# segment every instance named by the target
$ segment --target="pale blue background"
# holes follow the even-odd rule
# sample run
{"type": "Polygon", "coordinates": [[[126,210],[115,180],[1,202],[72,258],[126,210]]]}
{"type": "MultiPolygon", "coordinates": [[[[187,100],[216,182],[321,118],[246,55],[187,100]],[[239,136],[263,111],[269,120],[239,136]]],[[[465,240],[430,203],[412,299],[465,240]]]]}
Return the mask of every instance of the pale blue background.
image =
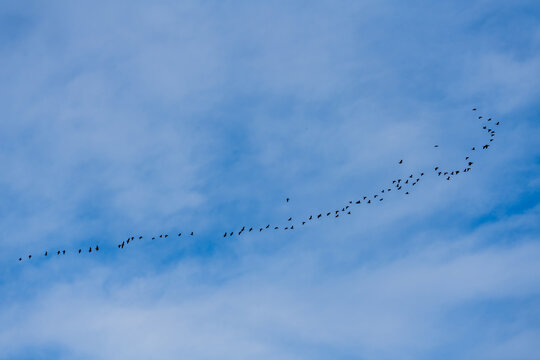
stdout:
{"type": "Polygon", "coordinates": [[[1,1],[0,10],[0,359],[540,359],[540,3],[532,1],[286,1],[270,2],[242,1],[115,1],[1,1]],[[377,206],[357,209],[343,220],[328,219],[295,232],[274,232],[222,239],[222,232],[336,208],[349,199],[375,191],[395,176],[414,170],[461,164],[468,149],[482,138],[472,107],[503,122],[492,150],[475,154],[475,170],[448,183],[428,176],[409,197],[391,196],[377,206]],[[96,256],[66,256],[17,263],[18,256],[66,248],[69,252],[98,242],[103,250],[96,256]],[[193,231],[196,237],[136,243],[120,252],[115,245],[129,236],[193,231]]]}

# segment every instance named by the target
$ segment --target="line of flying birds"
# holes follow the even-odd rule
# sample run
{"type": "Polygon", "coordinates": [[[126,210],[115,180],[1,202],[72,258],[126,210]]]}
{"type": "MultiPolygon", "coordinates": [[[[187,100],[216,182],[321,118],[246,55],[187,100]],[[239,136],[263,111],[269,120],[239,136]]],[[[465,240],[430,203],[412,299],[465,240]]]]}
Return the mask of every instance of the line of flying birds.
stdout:
{"type": "MultiPolygon", "coordinates": [[[[371,196],[363,196],[356,200],[350,200],[343,207],[329,211],[316,214],[312,214],[301,220],[296,225],[303,226],[314,220],[331,216],[337,218],[341,215],[351,215],[352,207],[357,205],[364,204],[380,203],[384,200],[384,196],[392,191],[397,192],[402,191],[405,195],[409,195],[409,191],[412,187],[419,183],[424,175],[424,172],[412,173],[408,177],[392,179],[392,184],[380,190],[380,192],[371,196]]],[[[235,235],[239,236],[245,233],[258,232],[262,232],[266,230],[295,230],[293,218],[289,217],[285,226],[280,226],[268,224],[261,226],[244,226],[238,231],[228,231],[224,232],[223,237],[231,237],[235,235]]],[[[465,164],[463,168],[451,170],[442,170],[438,165],[433,168],[434,173],[438,176],[443,176],[448,182],[454,176],[469,172],[474,163],[469,156],[465,156],[465,164]]],[[[481,128],[489,134],[489,140],[487,144],[481,146],[482,151],[488,149],[494,140],[496,133],[494,129],[500,125],[500,121],[495,122],[491,118],[487,118],[481,128]]],[[[116,248],[121,249],[137,240],[141,240],[144,238],[141,234],[137,236],[132,236],[118,244],[116,248]]],[[[99,245],[88,247],[88,251],[85,251],[81,248],[72,252],[77,254],[97,252],[100,250],[99,245]]],[[[169,234],[161,234],[149,237],[153,240],[169,238],[169,234]]],[[[57,256],[67,254],[66,249],[56,251],[57,256]]],[[[45,258],[53,254],[46,250],[42,253],[45,258]]],[[[27,255],[28,260],[32,259],[32,254],[27,255]]],[[[478,116],[479,121],[484,119],[484,116],[478,116]]],[[[477,151],[476,147],[472,147],[470,151],[477,151]]],[[[285,200],[288,204],[290,200],[288,196],[285,200]]],[[[193,236],[195,232],[190,232],[188,236],[193,236]]],[[[24,257],[19,257],[17,261],[22,261],[24,257]]],[[[398,164],[403,164],[403,160],[399,160],[398,164]]],[[[177,237],[181,237],[183,233],[178,233],[177,237]]],[[[478,108],[473,108],[472,111],[476,112],[478,108]]],[[[437,144],[433,147],[438,148],[437,144]]]]}

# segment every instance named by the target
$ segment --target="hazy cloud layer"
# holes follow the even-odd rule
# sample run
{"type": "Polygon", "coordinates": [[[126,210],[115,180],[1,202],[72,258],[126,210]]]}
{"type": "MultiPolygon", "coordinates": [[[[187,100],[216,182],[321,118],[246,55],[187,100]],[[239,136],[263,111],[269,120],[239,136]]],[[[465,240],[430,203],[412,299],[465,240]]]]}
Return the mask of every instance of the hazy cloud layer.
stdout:
{"type": "Polygon", "coordinates": [[[539,357],[540,245],[539,101],[540,95],[540,7],[533,1],[459,1],[449,5],[430,2],[249,2],[96,2],[85,4],[59,1],[47,4],[7,2],[0,5],[0,247],[0,358],[91,359],[214,359],[306,359],[399,359],[535,359],[539,357]],[[229,239],[221,235],[245,225],[275,223],[340,207],[345,202],[379,190],[395,177],[421,170],[431,174],[432,166],[459,167],[471,147],[484,140],[470,108],[474,106],[502,123],[492,150],[474,154],[475,170],[448,183],[428,175],[407,198],[394,193],[372,208],[360,207],[349,218],[328,218],[295,232],[265,232],[229,239]],[[100,256],[70,256],[18,264],[18,256],[84,248],[99,242],[100,256]],[[196,237],[138,242],[120,252],[115,245],[132,234],[174,233],[196,231],[196,237]]]}

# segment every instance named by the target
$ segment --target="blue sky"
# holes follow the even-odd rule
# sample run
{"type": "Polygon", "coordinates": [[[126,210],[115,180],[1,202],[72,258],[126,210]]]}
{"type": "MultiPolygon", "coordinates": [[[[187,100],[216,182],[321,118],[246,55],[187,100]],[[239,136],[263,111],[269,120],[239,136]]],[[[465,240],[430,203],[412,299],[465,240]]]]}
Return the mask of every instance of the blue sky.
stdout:
{"type": "Polygon", "coordinates": [[[540,100],[540,5],[535,1],[385,1],[276,1],[48,2],[3,1],[0,5],[0,287],[0,359],[519,359],[540,359],[540,100]],[[223,238],[223,232],[257,224],[283,224],[290,215],[296,219],[340,207],[351,199],[376,192],[391,179],[435,166],[456,167],[484,137],[471,108],[476,106],[481,113],[503,122],[492,150],[474,153],[474,171],[447,182],[429,174],[408,197],[393,194],[376,206],[355,208],[351,216],[324,220],[294,231],[266,232],[223,238]],[[43,258],[42,252],[85,248],[99,242],[100,254],[43,258]],[[130,235],[146,236],[120,252],[115,246],[130,235]],[[184,236],[151,242],[147,236],[180,233],[184,236]],[[17,257],[31,253],[35,255],[31,262],[18,263],[17,257]]]}

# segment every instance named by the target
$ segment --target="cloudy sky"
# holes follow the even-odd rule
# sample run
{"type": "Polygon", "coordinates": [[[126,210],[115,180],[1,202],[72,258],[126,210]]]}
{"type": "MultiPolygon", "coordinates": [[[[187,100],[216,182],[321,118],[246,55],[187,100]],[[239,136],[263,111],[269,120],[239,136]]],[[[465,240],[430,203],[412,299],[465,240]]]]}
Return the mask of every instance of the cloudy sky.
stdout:
{"type": "Polygon", "coordinates": [[[540,359],[540,8],[538,1],[272,1],[91,1],[5,1],[0,2],[0,359],[540,359]],[[285,222],[340,208],[349,201],[378,191],[394,178],[422,170],[427,174],[408,196],[394,193],[372,206],[354,206],[351,216],[329,217],[291,231],[266,231],[223,238],[224,232],[285,222]],[[471,147],[486,140],[472,108],[502,123],[490,151],[473,153],[474,169],[447,182],[433,174],[433,165],[460,169],[471,147]],[[139,233],[145,237],[118,251],[116,244],[139,233]],[[99,244],[100,253],[76,255],[75,250],[99,244]],[[152,241],[148,237],[168,233],[171,237],[152,241]]]}

